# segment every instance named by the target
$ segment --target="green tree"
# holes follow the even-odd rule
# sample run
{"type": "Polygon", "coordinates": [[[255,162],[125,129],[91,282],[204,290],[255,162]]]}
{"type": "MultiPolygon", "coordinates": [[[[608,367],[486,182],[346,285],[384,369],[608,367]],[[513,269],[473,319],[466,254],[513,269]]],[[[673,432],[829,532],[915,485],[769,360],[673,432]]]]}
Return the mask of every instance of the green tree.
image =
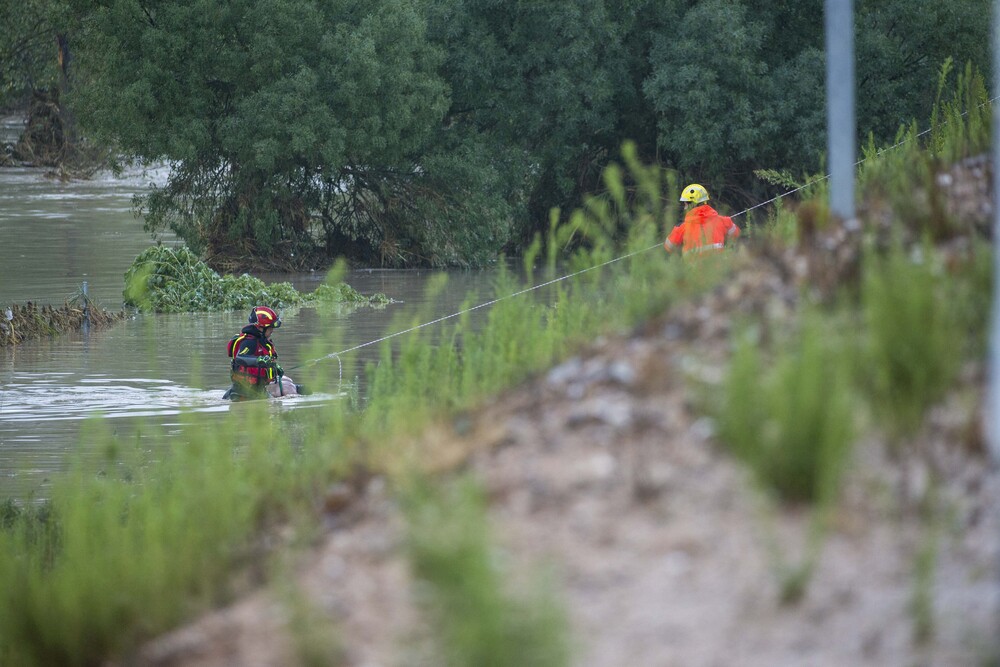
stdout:
{"type": "MultiPolygon", "coordinates": [[[[348,0],[257,0],[245,3],[220,3],[213,0],[157,1],[113,0],[102,5],[91,18],[86,59],[94,80],[79,96],[88,126],[140,161],[168,160],[172,166],[168,183],[142,201],[150,231],[172,228],[216,266],[293,266],[315,246],[330,255],[346,254],[382,262],[439,261],[467,253],[423,244],[448,235],[448,229],[431,235],[414,233],[427,220],[444,225],[426,203],[428,189],[454,209],[463,204],[462,182],[448,182],[427,168],[439,162],[425,158],[447,108],[446,87],[436,74],[441,54],[426,41],[422,4],[409,0],[381,0],[359,3],[348,0]]],[[[443,216],[457,225],[463,215],[443,216]]]]}
{"type": "Polygon", "coordinates": [[[675,17],[681,26],[695,27],[654,35],[649,52],[651,71],[643,83],[643,90],[652,102],[656,113],[657,143],[677,168],[689,173],[702,173],[716,181],[735,165],[755,163],[767,153],[769,143],[776,135],[776,120],[767,102],[775,93],[767,65],[762,58],[762,42],[765,26],[749,17],[745,7],[727,0],[708,0],[696,4],[675,17]]]}
{"type": "Polygon", "coordinates": [[[502,169],[513,169],[506,182],[521,191],[511,192],[508,200],[516,207],[524,205],[520,241],[530,234],[533,220],[539,224],[547,220],[550,206],[571,204],[598,183],[602,167],[617,153],[623,139],[620,119],[642,101],[629,68],[630,51],[623,47],[619,8],[636,3],[607,3],[602,0],[578,0],[571,2],[498,2],[494,0],[451,0],[429,3],[431,37],[447,55],[441,70],[452,92],[448,120],[466,136],[503,154],[502,169]]]}
{"type": "Polygon", "coordinates": [[[50,87],[57,82],[57,23],[58,13],[54,11],[54,3],[49,0],[26,0],[20,3],[9,0],[0,0],[0,25],[4,26],[0,34],[0,107],[23,106],[32,92],[50,87]]]}
{"type": "MultiPolygon", "coordinates": [[[[312,265],[317,254],[385,264],[481,265],[502,249],[516,250],[546,225],[551,206],[570,208],[601,186],[600,174],[625,140],[634,140],[639,156],[709,185],[715,199],[737,206],[775,193],[753,174],[763,168],[806,174],[822,170],[825,143],[823,0],[372,0],[254,0],[233,4],[207,0],[72,0],[84,22],[77,101],[91,130],[140,161],[168,160],[172,170],[168,183],[142,202],[149,230],[174,229],[217,268],[312,265]]],[[[989,77],[989,0],[857,0],[856,9],[859,138],[873,132],[878,143],[890,141],[900,123],[929,118],[942,61],[971,62],[989,77]]]]}
{"type": "Polygon", "coordinates": [[[916,119],[926,121],[935,102],[938,70],[948,56],[961,65],[968,61],[988,76],[991,71],[990,24],[992,0],[956,0],[945,2],[930,0],[864,0],[856,9],[858,109],[857,113],[864,136],[869,130],[885,142],[893,138],[900,126],[916,119]]]}

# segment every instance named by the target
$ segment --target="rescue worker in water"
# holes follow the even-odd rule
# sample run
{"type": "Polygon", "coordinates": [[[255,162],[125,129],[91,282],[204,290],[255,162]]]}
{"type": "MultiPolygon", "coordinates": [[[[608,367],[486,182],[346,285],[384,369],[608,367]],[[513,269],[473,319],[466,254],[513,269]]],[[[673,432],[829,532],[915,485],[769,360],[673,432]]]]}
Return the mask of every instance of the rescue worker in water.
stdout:
{"type": "Polygon", "coordinates": [[[228,355],[231,359],[231,372],[232,386],[223,397],[233,400],[240,400],[284,396],[292,396],[305,393],[300,385],[296,385],[284,373],[278,362],[278,355],[274,346],[270,339],[274,329],[279,328],[283,322],[274,310],[265,306],[257,306],[251,310],[248,325],[229,341],[227,348],[228,355]]]}
{"type": "Polygon", "coordinates": [[[721,215],[705,202],[709,201],[709,194],[705,187],[693,182],[684,188],[679,201],[684,203],[686,212],[684,221],[673,229],[664,242],[664,247],[667,252],[672,252],[679,247],[685,255],[696,253],[721,251],[727,243],[739,237],[740,231],[730,217],[721,215]]]}

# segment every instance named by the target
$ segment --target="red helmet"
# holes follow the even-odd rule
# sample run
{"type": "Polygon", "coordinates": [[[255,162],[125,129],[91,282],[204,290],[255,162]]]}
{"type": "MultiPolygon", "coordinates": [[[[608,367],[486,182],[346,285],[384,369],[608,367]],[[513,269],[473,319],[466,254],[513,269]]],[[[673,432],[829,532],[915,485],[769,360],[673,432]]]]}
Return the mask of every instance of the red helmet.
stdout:
{"type": "Polygon", "coordinates": [[[265,306],[257,306],[252,309],[249,318],[249,322],[263,328],[270,326],[277,328],[281,327],[281,322],[280,318],[274,310],[265,306]]]}

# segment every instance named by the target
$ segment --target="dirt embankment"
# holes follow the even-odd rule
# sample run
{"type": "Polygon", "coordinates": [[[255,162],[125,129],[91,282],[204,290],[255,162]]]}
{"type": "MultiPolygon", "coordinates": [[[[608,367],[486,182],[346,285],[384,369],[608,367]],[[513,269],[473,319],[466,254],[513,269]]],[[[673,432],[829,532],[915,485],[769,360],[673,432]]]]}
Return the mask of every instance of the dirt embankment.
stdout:
{"type": "MultiPolygon", "coordinates": [[[[803,511],[771,508],[713,439],[711,424],[695,411],[680,379],[694,350],[664,325],[632,338],[605,342],[505,397],[501,404],[476,416],[467,436],[444,428],[431,436],[429,448],[474,449],[469,467],[491,493],[490,519],[505,553],[529,567],[549,566],[571,616],[579,664],[612,667],[623,665],[981,665],[997,657],[996,633],[1000,608],[1000,478],[969,436],[976,431],[975,415],[959,396],[935,412],[908,461],[892,460],[881,441],[859,442],[855,465],[803,600],[787,605],[780,601],[781,570],[803,565],[810,523],[803,511]],[[932,539],[938,544],[932,584],[933,633],[922,641],[913,608],[919,555],[932,539]],[[924,506],[931,485],[948,520],[943,527],[929,527],[924,506]]],[[[411,580],[401,550],[403,520],[378,479],[344,508],[332,492],[327,536],[301,567],[298,582],[316,606],[329,614],[329,632],[344,644],[346,666],[412,664],[402,643],[417,627],[411,580]]],[[[142,665],[296,665],[286,606],[263,591],[146,646],[142,665]]],[[[976,393],[982,376],[971,368],[964,389],[976,393]]]]}

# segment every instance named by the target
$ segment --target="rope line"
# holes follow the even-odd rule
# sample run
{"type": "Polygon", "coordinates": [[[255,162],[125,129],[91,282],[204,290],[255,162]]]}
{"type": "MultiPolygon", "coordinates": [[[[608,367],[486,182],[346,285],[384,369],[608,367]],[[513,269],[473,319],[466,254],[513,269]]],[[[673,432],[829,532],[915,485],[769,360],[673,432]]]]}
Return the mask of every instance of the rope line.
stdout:
{"type": "Polygon", "coordinates": [[[625,255],[619,256],[596,265],[565,275],[553,279],[479,304],[466,309],[443,316],[433,320],[362,343],[338,352],[328,354],[290,369],[291,370],[305,366],[310,366],[326,359],[336,357],[403,335],[495,304],[500,302],[577,276],[648,251],[661,245],[657,244],[648,248],[641,249],[625,255]]]}
{"type": "MultiPolygon", "coordinates": [[[[626,254],[576,272],[558,277],[540,284],[518,291],[436,319],[359,344],[341,351],[332,353],[290,368],[290,370],[314,365],[326,359],[337,358],[340,365],[340,373],[342,382],[343,365],[340,356],[427,327],[498,303],[585,273],[660,247],[662,244],[658,244],[626,254]]],[[[734,218],[744,215],[756,209],[778,201],[830,178],[830,174],[826,174],[802,185],[763,202],[756,204],[730,216],[734,218]]],[[[914,139],[918,139],[932,131],[934,127],[932,126],[914,136],[906,138],[887,148],[878,150],[873,157],[877,157],[896,149],[914,139]]],[[[994,103],[1000,96],[996,96],[980,104],[980,108],[994,103]]],[[[870,158],[866,157],[856,161],[854,166],[858,167],[870,158]]],[[[970,112],[967,110],[959,114],[964,117],[970,112]]],[[[938,125],[947,124],[946,120],[938,125]]]]}
{"type": "MultiPolygon", "coordinates": [[[[772,198],[768,200],[757,204],[731,216],[736,217],[743,215],[753,210],[775,202],[785,197],[805,189],[830,178],[830,174],[826,174],[794,189],[772,198]]],[[[912,137],[908,137],[885,149],[879,149],[873,157],[878,157],[903,145],[914,139],[918,139],[923,136],[931,132],[935,128],[932,126],[912,137]]],[[[1000,96],[996,96],[978,105],[981,108],[993,104],[1000,96]]],[[[868,160],[868,158],[863,158],[856,161],[853,166],[858,167],[868,160]]],[[[964,117],[969,113],[969,109],[959,114],[964,117]]],[[[948,121],[944,121],[938,125],[945,125],[948,121]]]]}

